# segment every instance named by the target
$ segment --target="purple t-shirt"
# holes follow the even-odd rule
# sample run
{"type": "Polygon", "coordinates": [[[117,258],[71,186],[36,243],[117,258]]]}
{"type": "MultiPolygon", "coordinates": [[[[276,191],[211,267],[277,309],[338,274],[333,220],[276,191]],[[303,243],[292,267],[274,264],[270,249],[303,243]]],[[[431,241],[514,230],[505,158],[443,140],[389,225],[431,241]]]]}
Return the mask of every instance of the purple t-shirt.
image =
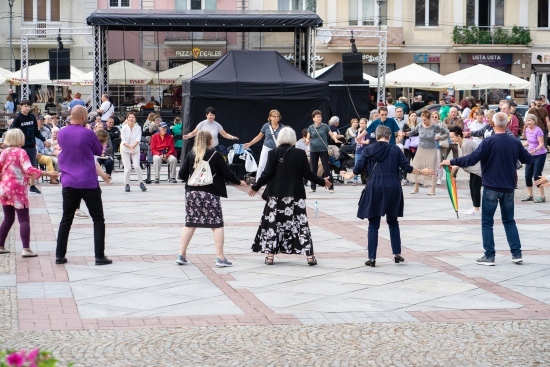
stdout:
{"type": "Polygon", "coordinates": [[[103,148],[95,134],[90,130],[79,125],[69,125],[60,130],[58,136],[58,142],[61,149],[58,159],[61,176],[61,182],[64,187],[69,187],[77,189],[96,189],[99,185],[95,165],[95,160],[94,155],[99,156],[102,154],[103,148]]]}
{"type": "MultiPolygon", "coordinates": [[[[541,136],[543,137],[543,143],[544,141],[544,134],[542,130],[537,126],[535,125],[533,131],[528,128],[525,129],[525,133],[526,139],[527,140],[529,144],[528,149],[529,152],[537,148],[539,145],[538,137],[541,136]]],[[[546,149],[543,144],[543,147],[538,150],[533,154],[531,155],[537,155],[546,154],[546,149]]]]}

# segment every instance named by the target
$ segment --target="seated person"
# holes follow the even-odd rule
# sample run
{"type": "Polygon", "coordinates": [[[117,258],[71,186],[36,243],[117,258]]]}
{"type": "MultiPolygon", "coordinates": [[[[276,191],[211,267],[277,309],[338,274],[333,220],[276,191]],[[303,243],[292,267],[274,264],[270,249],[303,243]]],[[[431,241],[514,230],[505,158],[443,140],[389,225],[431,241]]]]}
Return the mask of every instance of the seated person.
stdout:
{"type": "Polygon", "coordinates": [[[139,101],[136,106],[141,110],[145,105],[146,107],[145,98],[143,97],[141,97],[139,101]]]}
{"type": "Polygon", "coordinates": [[[105,130],[109,135],[111,143],[113,146],[113,151],[118,152],[120,143],[119,142],[117,146],[116,147],[114,143],[115,139],[120,139],[120,130],[116,125],[115,127],[115,122],[113,117],[109,117],[107,120],[105,130]]]}
{"type": "Polygon", "coordinates": [[[105,166],[105,172],[110,178],[111,174],[114,169],[114,160],[113,147],[109,135],[107,131],[100,128],[95,131],[95,133],[103,147],[103,151],[101,156],[97,157],[97,164],[105,166]]]}
{"type": "Polygon", "coordinates": [[[98,124],[104,125],[103,124],[103,123],[100,115],[96,115],[94,120],[90,122],[90,129],[94,130],[95,126],[98,124]]]}
{"type": "MultiPolygon", "coordinates": [[[[36,139],[37,159],[37,163],[45,166],[47,172],[55,172],[54,165],[52,157],[48,156],[44,154],[47,150],[44,144],[40,139],[36,139]]],[[[50,178],[50,184],[59,184],[59,180],[52,178],[50,178]]]]}
{"type": "Polygon", "coordinates": [[[40,132],[45,139],[50,139],[51,137],[51,129],[45,122],[45,117],[41,116],[40,115],[37,119],[38,128],[40,132]]]}
{"type": "Polygon", "coordinates": [[[150,149],[153,156],[153,164],[155,176],[155,183],[158,184],[160,179],[160,171],[162,163],[164,162],[168,163],[170,170],[170,183],[177,183],[176,178],[176,173],[177,159],[175,156],[175,149],[173,137],[167,133],[168,127],[165,122],[160,122],[159,127],[159,133],[152,136],[150,143],[150,149]]]}
{"type": "Polygon", "coordinates": [[[56,158],[58,157],[60,152],[61,152],[61,149],[58,142],[58,138],[59,128],[56,127],[52,129],[52,137],[46,140],[50,143],[49,154],[46,155],[56,158]]]}
{"type": "Polygon", "coordinates": [[[53,109],[57,109],[57,105],[54,102],[54,98],[52,97],[50,97],[45,105],[45,109],[48,113],[50,108],[53,109]]]}

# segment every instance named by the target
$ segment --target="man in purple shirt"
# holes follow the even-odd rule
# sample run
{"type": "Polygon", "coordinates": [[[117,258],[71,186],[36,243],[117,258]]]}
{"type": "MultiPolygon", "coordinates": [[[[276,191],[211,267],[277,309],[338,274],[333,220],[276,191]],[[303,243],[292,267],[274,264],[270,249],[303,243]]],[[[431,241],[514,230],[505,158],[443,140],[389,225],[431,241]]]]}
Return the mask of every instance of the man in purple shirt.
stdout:
{"type": "Polygon", "coordinates": [[[113,262],[104,255],[105,241],[105,225],[101,194],[97,176],[94,156],[101,156],[103,148],[95,134],[85,127],[87,122],[87,111],[85,107],[76,105],[71,111],[71,124],[59,131],[58,140],[61,150],[58,159],[61,177],[63,204],[63,213],[58,232],[56,255],[56,264],[63,264],[67,262],[66,256],[68,239],[75,212],[79,207],[82,198],[85,202],[94,223],[94,233],[95,265],[107,265],[113,262]]]}

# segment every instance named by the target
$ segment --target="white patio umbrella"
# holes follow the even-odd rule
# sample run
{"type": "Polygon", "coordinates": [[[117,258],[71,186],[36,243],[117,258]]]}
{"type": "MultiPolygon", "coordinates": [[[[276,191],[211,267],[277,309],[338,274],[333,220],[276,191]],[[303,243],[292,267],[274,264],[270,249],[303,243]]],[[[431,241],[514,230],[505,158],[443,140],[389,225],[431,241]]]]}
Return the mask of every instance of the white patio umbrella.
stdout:
{"type": "Polygon", "coordinates": [[[0,68],[0,84],[2,84],[9,83],[9,82],[6,78],[6,76],[10,74],[12,72],[6,69],[0,68]]]}
{"type": "MultiPolygon", "coordinates": [[[[109,65],[108,69],[109,77],[109,85],[121,85],[134,86],[150,84],[153,78],[154,73],[144,68],[125,60],[109,65]]],[[[93,70],[83,75],[76,80],[80,85],[94,85],[93,70]]]]}
{"type": "Polygon", "coordinates": [[[446,75],[445,78],[454,85],[454,90],[474,90],[497,89],[528,89],[530,82],[494,68],[481,64],[480,64],[446,75]]]}
{"type": "MultiPolygon", "coordinates": [[[[378,79],[369,75],[370,74],[363,73],[363,79],[368,81],[370,86],[372,87],[376,87],[378,82],[378,79]]],[[[316,78],[323,74],[330,69],[334,65],[331,65],[324,68],[314,71],[313,76],[313,78],[316,78]]]]}
{"type": "Polygon", "coordinates": [[[151,84],[160,85],[169,85],[179,83],[192,77],[208,67],[202,63],[195,61],[193,61],[164,71],[159,73],[155,73],[151,84]]]}
{"type": "Polygon", "coordinates": [[[545,73],[543,73],[541,78],[539,91],[539,95],[543,95],[547,96],[548,86],[547,74],[545,73]]]}
{"type": "Polygon", "coordinates": [[[452,82],[448,81],[445,77],[433,71],[414,63],[386,74],[386,88],[412,88],[438,90],[450,88],[452,87],[452,82]]]}
{"type": "Polygon", "coordinates": [[[528,103],[535,100],[536,96],[536,78],[534,73],[532,73],[530,79],[528,89],[527,99],[528,103]]]}
{"type": "MultiPolygon", "coordinates": [[[[84,72],[73,66],[70,67],[71,78],[66,80],[49,80],[49,60],[41,63],[28,67],[28,84],[53,85],[60,85],[67,86],[76,84],[75,80],[85,74],[84,72]]],[[[25,68],[23,71],[23,80],[21,77],[21,70],[7,74],[5,77],[7,81],[11,81],[11,83],[18,85],[26,81],[27,71],[25,68]]]]}

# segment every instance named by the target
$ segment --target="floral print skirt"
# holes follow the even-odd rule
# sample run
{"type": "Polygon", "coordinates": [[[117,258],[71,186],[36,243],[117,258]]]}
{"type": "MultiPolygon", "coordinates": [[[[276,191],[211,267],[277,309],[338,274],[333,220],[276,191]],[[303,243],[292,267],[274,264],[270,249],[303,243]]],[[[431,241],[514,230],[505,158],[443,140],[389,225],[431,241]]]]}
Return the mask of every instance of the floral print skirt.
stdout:
{"type": "Polygon", "coordinates": [[[304,254],[311,257],[314,254],[312,240],[307,217],[305,200],[288,197],[279,198],[275,197],[268,197],[261,220],[252,248],[253,252],[261,252],[273,254],[281,253],[292,254],[304,254]]]}
{"type": "Polygon", "coordinates": [[[185,226],[188,227],[213,228],[219,228],[224,226],[223,219],[223,215],[221,206],[220,197],[206,192],[198,191],[186,191],[186,221],[185,226]]]}

